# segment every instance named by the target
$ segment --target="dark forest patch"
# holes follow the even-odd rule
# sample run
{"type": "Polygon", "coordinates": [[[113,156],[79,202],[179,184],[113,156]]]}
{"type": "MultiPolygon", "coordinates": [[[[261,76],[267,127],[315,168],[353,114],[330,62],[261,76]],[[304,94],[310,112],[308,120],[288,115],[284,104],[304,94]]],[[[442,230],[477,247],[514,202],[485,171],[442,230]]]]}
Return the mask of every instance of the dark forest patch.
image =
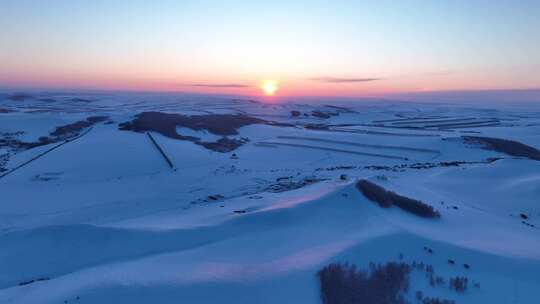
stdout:
{"type": "MultiPolygon", "coordinates": [[[[317,274],[319,281],[322,304],[355,304],[359,303],[370,304],[405,304],[410,303],[411,295],[410,276],[412,272],[422,273],[431,288],[438,288],[446,286],[452,291],[459,294],[464,293],[468,290],[469,279],[464,276],[459,276],[447,278],[437,275],[433,266],[419,261],[412,261],[411,265],[405,262],[390,262],[383,264],[377,264],[370,262],[367,269],[360,269],[353,264],[343,263],[332,263],[321,269],[317,274]]],[[[417,290],[414,294],[414,299],[421,304],[457,304],[454,300],[428,296],[424,293],[430,293],[430,290],[417,290]]],[[[480,288],[480,282],[473,281],[474,288],[480,288]]],[[[400,254],[400,260],[404,256],[400,254]]]]}
{"type": "Polygon", "coordinates": [[[33,99],[34,97],[30,95],[23,93],[17,93],[9,95],[6,99],[13,101],[24,101],[28,99],[33,99]]]}
{"type": "Polygon", "coordinates": [[[9,109],[1,108],[0,109],[0,114],[15,112],[15,111],[9,109]]]}
{"type": "Polygon", "coordinates": [[[270,123],[264,120],[240,114],[216,114],[188,116],[179,114],[173,114],[158,112],[144,112],[135,116],[134,120],[120,124],[118,129],[139,132],[139,133],[153,131],[174,139],[191,141],[208,149],[219,152],[229,152],[234,150],[249,141],[247,138],[235,139],[228,138],[227,136],[238,135],[238,129],[241,127],[254,124],[263,124],[270,123]],[[199,137],[179,135],[176,131],[176,127],[185,127],[196,131],[205,130],[213,134],[224,136],[216,142],[203,142],[199,137]]]}
{"type": "Polygon", "coordinates": [[[88,99],[84,98],[80,98],[77,97],[69,99],[69,101],[73,102],[77,102],[88,103],[92,102],[93,100],[88,99]]]}
{"type": "Polygon", "coordinates": [[[304,125],[304,128],[310,130],[322,130],[329,131],[329,126],[325,124],[308,124],[304,125]]]}
{"type": "Polygon", "coordinates": [[[345,113],[357,113],[357,112],[349,108],[340,106],[330,105],[324,105],[325,107],[333,109],[338,110],[338,112],[345,113]]]}
{"type": "Polygon", "coordinates": [[[205,130],[217,135],[238,135],[237,129],[241,127],[253,124],[257,124],[266,123],[266,121],[245,115],[237,114],[215,114],[187,116],[179,114],[173,114],[158,112],[144,112],[135,116],[133,121],[120,124],[120,130],[129,130],[137,132],[155,131],[165,136],[176,139],[182,139],[187,136],[178,135],[176,132],[176,126],[185,127],[196,131],[205,130]]]}
{"type": "Polygon", "coordinates": [[[250,140],[246,138],[236,139],[232,139],[227,137],[223,137],[221,138],[215,142],[205,142],[197,141],[196,144],[198,144],[206,148],[214,151],[219,152],[225,153],[230,152],[238,148],[249,141],[250,140]]]}
{"type": "Polygon", "coordinates": [[[62,126],[57,127],[54,131],[50,133],[51,136],[58,137],[64,137],[77,136],[80,131],[93,125],[99,122],[107,121],[108,117],[106,116],[91,116],[85,120],[79,121],[69,124],[62,126]]]}
{"type": "Polygon", "coordinates": [[[363,270],[357,269],[355,265],[343,264],[331,264],[325,267],[317,273],[320,285],[321,299],[323,304],[354,304],[358,303],[373,304],[404,304],[408,302],[403,298],[409,287],[409,275],[412,267],[405,263],[399,263],[391,262],[384,265],[380,265],[370,264],[369,270],[363,270]]]}
{"type": "Polygon", "coordinates": [[[39,137],[37,141],[33,142],[27,142],[18,140],[16,137],[25,132],[9,133],[2,133],[0,137],[0,147],[7,147],[16,150],[25,150],[57,142],[78,136],[82,130],[92,126],[97,123],[107,120],[108,116],[92,116],[84,120],[61,126],[56,127],[48,136],[39,137]]]}
{"type": "Polygon", "coordinates": [[[359,191],[367,198],[371,201],[376,203],[381,207],[388,208],[394,205],[405,211],[409,212],[418,216],[428,218],[440,218],[440,213],[433,208],[433,207],[415,199],[409,198],[387,190],[376,184],[366,180],[360,180],[356,185],[359,191]]]}
{"type": "Polygon", "coordinates": [[[462,136],[464,143],[481,145],[484,149],[498,152],[506,154],[511,156],[524,157],[534,160],[540,161],[540,150],[516,141],[504,139],[486,137],[472,136],[462,136]]]}
{"type": "Polygon", "coordinates": [[[323,111],[315,110],[311,112],[311,115],[314,117],[322,118],[323,119],[327,119],[333,116],[339,116],[339,112],[335,112],[323,111]]]}

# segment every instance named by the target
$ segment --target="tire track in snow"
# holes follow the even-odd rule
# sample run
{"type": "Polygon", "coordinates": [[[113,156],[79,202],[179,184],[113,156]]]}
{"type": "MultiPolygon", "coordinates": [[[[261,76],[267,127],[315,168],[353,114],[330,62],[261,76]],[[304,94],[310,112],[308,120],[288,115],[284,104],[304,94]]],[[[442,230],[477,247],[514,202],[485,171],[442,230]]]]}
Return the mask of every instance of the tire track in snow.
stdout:
{"type": "Polygon", "coordinates": [[[311,149],[318,150],[335,152],[366,156],[383,158],[390,159],[404,160],[408,160],[408,158],[398,156],[370,153],[356,151],[339,149],[331,148],[327,147],[307,145],[301,144],[286,143],[280,142],[267,141],[265,142],[260,142],[256,144],[263,146],[265,145],[268,146],[287,146],[294,147],[311,149]]]}
{"type": "Polygon", "coordinates": [[[278,138],[285,139],[293,139],[309,141],[313,141],[331,143],[354,146],[363,147],[394,150],[407,151],[426,153],[435,154],[439,155],[442,153],[438,150],[429,149],[408,147],[380,145],[366,144],[346,141],[334,140],[319,138],[310,137],[292,136],[278,136],[278,138]]]}

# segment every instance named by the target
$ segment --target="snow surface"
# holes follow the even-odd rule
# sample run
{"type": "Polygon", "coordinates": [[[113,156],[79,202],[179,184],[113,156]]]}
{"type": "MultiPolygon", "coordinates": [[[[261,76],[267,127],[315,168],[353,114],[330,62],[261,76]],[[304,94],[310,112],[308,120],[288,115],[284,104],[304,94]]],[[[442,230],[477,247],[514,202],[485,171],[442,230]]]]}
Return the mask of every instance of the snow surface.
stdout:
{"type": "MultiPolygon", "coordinates": [[[[535,303],[540,282],[540,162],[463,144],[460,135],[486,136],[515,140],[540,149],[540,107],[536,104],[460,104],[399,102],[368,100],[336,100],[265,103],[222,96],[132,93],[91,94],[32,92],[33,99],[22,101],[0,100],[0,107],[14,112],[0,113],[0,135],[24,130],[16,139],[31,142],[61,126],[97,115],[109,116],[114,123],[98,123],[79,138],[61,146],[14,171],[10,171],[58,143],[25,150],[0,146],[0,154],[9,153],[0,187],[0,303],[320,303],[316,272],[330,262],[349,262],[365,268],[369,262],[398,261],[401,253],[405,262],[420,261],[433,265],[439,276],[468,276],[470,284],[467,291],[459,294],[445,286],[431,287],[421,275],[413,273],[408,299],[415,304],[414,292],[421,289],[425,295],[454,300],[458,303],[535,303]],[[218,153],[188,141],[176,140],[154,132],[153,136],[175,166],[171,169],[145,134],[118,130],[118,125],[145,111],[158,111],[188,115],[221,114],[243,114],[290,126],[258,124],[241,127],[233,138],[247,137],[250,141],[230,153],[218,153]],[[382,209],[363,196],[354,185],[359,178],[367,178],[385,188],[429,204],[441,213],[441,219],[423,219],[396,208],[382,209]],[[333,114],[328,119],[312,116],[313,110],[333,114]],[[469,125],[471,121],[496,121],[487,125],[469,125]],[[441,162],[462,162],[457,166],[443,166],[441,162]],[[314,124],[327,126],[321,130],[308,127],[314,124]],[[430,164],[423,168],[413,167],[416,163],[430,164]],[[301,111],[301,116],[291,116],[291,111],[301,111]],[[424,246],[433,249],[433,254],[426,253],[424,246]]],[[[176,133],[215,142],[222,136],[179,126],[176,133]]]]}

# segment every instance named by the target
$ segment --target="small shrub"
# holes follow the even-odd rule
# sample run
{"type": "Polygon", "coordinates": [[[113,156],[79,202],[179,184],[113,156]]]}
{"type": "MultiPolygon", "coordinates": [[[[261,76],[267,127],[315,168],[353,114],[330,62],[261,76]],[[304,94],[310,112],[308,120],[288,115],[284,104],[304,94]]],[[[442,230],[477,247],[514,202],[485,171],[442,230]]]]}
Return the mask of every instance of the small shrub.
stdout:
{"type": "Polygon", "coordinates": [[[458,277],[460,276],[454,278],[450,278],[449,283],[449,288],[456,291],[461,293],[466,291],[467,290],[468,280],[466,277],[458,277]]]}
{"type": "Polygon", "coordinates": [[[434,274],[428,274],[427,276],[429,281],[429,285],[432,287],[434,287],[436,283],[435,279],[433,275],[434,274]]]}
{"type": "Polygon", "coordinates": [[[455,301],[451,300],[435,298],[434,298],[427,297],[422,300],[422,304],[455,304],[455,301]]]}
{"type": "Polygon", "coordinates": [[[433,250],[431,248],[424,246],[424,251],[425,251],[431,254],[433,253],[433,250]]]}

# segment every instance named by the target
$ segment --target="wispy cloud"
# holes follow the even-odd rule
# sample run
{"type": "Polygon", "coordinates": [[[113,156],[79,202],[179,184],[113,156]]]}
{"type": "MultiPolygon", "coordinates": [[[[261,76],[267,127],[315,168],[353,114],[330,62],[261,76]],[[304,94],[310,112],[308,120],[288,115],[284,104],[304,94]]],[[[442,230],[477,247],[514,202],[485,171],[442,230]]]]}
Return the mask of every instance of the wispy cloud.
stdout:
{"type": "Polygon", "coordinates": [[[447,76],[453,74],[455,74],[455,71],[447,70],[443,70],[445,71],[441,71],[425,73],[426,76],[447,76]]]}
{"type": "Polygon", "coordinates": [[[250,85],[240,84],[231,83],[221,84],[201,83],[196,83],[192,84],[182,84],[185,86],[199,87],[214,88],[246,88],[251,87],[250,85]]]}
{"type": "Polygon", "coordinates": [[[309,78],[308,80],[326,83],[352,83],[367,82],[383,80],[383,78],[350,78],[330,77],[318,77],[314,78],[309,78]]]}

